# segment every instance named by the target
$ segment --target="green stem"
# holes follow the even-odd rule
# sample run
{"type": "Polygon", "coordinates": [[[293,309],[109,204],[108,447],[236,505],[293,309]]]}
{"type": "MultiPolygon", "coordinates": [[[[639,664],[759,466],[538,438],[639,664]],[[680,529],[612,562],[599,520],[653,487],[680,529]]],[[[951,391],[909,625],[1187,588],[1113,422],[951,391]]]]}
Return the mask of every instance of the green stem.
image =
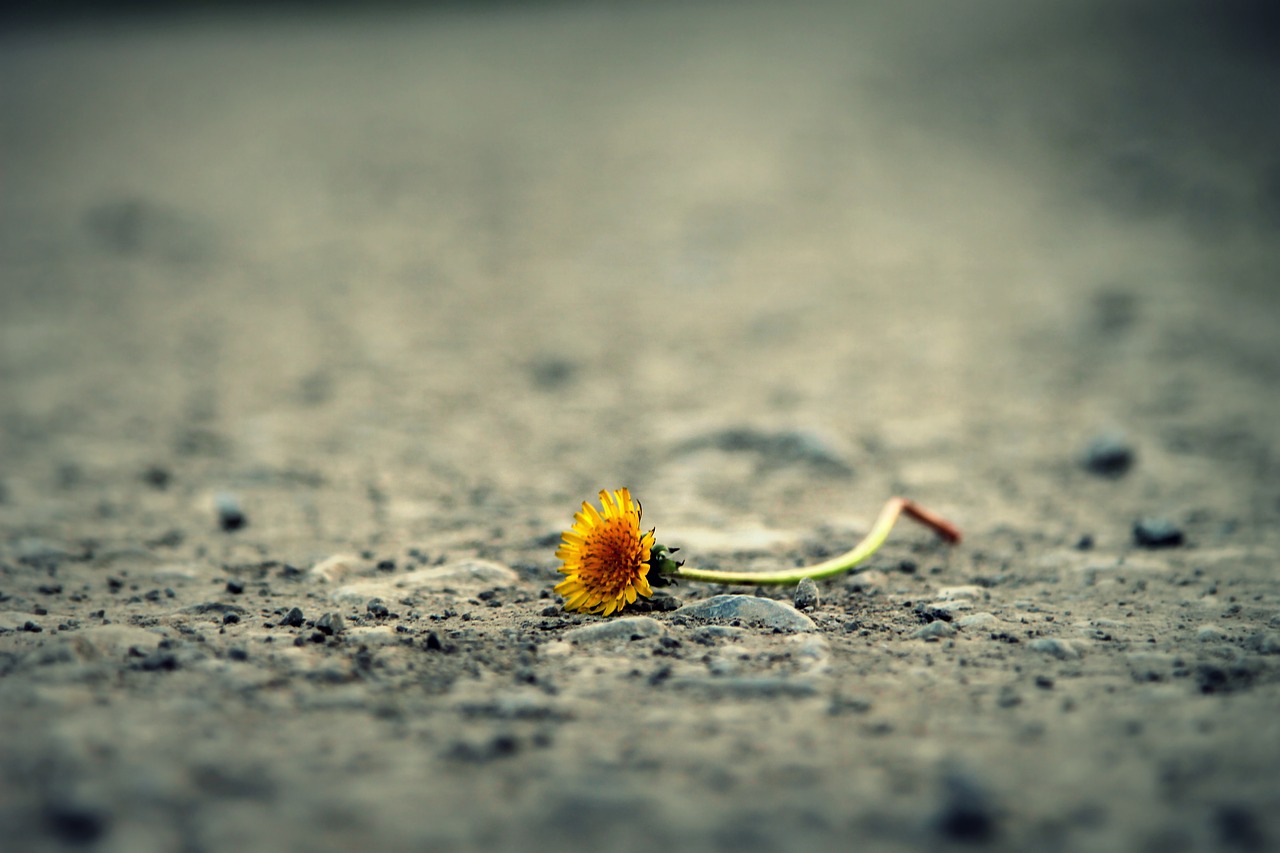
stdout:
{"type": "Polygon", "coordinates": [[[753,585],[794,584],[805,578],[818,579],[834,576],[847,571],[876,552],[885,541],[900,515],[905,514],[929,527],[952,545],[961,542],[961,533],[954,525],[937,515],[904,498],[894,497],[886,503],[868,535],[849,551],[841,555],[811,566],[768,572],[745,572],[706,570],[682,566],[672,573],[674,577],[725,584],[749,584],[753,585]]]}

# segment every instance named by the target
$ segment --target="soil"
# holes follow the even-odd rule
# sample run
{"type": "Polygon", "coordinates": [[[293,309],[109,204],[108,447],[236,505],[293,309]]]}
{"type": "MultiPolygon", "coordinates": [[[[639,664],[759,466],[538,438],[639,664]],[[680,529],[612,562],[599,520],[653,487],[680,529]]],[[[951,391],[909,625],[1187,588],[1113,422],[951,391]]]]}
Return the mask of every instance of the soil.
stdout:
{"type": "Polygon", "coordinates": [[[827,849],[1262,850],[1280,846],[1280,289],[1278,18],[1264,3],[896,4],[495,4],[296,14],[254,11],[26,21],[0,35],[0,842],[2,850],[823,850],[827,849]],[[966,538],[955,548],[904,521],[863,572],[819,583],[791,610],[793,590],[680,584],[616,621],[562,612],[555,545],[581,501],[625,484],[643,502],[647,521],[694,566],[769,569],[825,558],[855,543],[888,497],[900,493],[956,522],[966,538]],[[741,615],[716,618],[693,605],[725,592],[765,597],[729,600],[741,615]]]}

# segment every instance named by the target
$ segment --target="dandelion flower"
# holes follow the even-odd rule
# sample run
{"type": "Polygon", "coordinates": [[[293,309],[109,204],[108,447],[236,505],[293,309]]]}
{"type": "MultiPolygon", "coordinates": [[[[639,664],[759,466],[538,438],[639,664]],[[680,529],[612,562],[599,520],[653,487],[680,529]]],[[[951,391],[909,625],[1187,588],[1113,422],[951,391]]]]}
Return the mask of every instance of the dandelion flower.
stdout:
{"type": "Polygon", "coordinates": [[[564,562],[559,571],[568,576],[554,588],[565,600],[565,610],[610,616],[635,602],[638,596],[650,597],[653,593],[647,577],[650,570],[650,556],[654,543],[654,530],[641,532],[642,508],[632,497],[627,487],[612,491],[602,490],[599,494],[602,511],[584,501],[581,512],[575,513],[573,527],[564,532],[556,556],[564,562]]]}

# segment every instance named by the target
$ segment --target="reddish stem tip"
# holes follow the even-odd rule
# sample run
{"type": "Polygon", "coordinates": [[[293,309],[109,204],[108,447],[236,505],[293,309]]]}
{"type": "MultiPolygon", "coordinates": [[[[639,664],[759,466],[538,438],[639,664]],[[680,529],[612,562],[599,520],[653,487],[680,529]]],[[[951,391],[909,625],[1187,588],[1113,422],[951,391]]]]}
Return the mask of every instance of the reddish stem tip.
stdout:
{"type": "Polygon", "coordinates": [[[959,544],[963,538],[960,530],[953,523],[907,499],[899,499],[902,503],[902,511],[909,516],[931,528],[940,536],[951,544],[959,544]]]}

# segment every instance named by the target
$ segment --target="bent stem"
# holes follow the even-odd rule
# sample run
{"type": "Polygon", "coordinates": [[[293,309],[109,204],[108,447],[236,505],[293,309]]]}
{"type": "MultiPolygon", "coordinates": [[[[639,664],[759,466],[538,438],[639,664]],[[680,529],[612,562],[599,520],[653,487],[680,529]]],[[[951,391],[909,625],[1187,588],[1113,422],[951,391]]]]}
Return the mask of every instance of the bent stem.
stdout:
{"type": "Polygon", "coordinates": [[[768,572],[743,572],[706,570],[682,566],[670,573],[673,577],[725,584],[744,584],[757,585],[794,584],[805,578],[820,579],[840,574],[849,570],[875,553],[885,541],[900,515],[904,514],[929,527],[950,544],[958,544],[962,537],[958,528],[948,521],[905,498],[895,497],[886,502],[868,535],[848,552],[812,566],[768,572]]]}

